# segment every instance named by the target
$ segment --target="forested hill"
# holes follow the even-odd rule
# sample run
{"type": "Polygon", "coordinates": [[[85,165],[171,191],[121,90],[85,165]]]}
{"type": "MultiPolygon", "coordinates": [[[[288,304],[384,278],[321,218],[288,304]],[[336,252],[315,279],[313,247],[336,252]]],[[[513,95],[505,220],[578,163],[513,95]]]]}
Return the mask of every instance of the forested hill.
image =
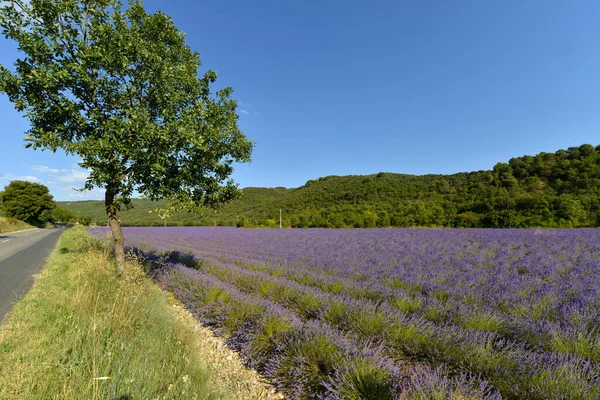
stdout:
{"type": "MultiPolygon", "coordinates": [[[[448,175],[431,175],[417,176],[383,172],[375,175],[361,176],[329,176],[310,181],[296,189],[274,188],[245,188],[242,199],[227,205],[217,212],[208,209],[202,217],[182,212],[165,220],[147,211],[159,205],[148,200],[134,200],[134,209],[121,213],[123,225],[203,225],[278,226],[280,208],[283,215],[283,225],[295,227],[375,227],[442,226],[465,227],[583,227],[600,226],[600,146],[585,145],[554,152],[510,159],[508,163],[497,163],[491,171],[481,171],[448,175]]],[[[83,215],[90,215],[99,222],[104,220],[102,201],[61,203],[61,205],[83,215]]]]}

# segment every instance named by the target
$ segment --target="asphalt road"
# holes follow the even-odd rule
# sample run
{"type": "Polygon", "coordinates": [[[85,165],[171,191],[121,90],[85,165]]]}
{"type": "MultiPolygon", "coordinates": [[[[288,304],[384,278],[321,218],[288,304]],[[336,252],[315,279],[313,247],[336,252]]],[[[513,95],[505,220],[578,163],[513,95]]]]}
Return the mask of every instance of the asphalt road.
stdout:
{"type": "Polygon", "coordinates": [[[38,273],[43,267],[48,256],[56,244],[63,231],[62,229],[34,229],[12,233],[0,234],[0,323],[17,300],[23,297],[31,287],[33,283],[33,275],[38,273]]]}

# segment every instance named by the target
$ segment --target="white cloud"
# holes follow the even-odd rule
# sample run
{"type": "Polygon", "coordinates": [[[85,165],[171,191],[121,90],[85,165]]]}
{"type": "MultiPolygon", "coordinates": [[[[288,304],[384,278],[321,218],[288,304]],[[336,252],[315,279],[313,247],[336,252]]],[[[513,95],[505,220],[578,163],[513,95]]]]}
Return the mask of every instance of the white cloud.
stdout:
{"type": "Polygon", "coordinates": [[[8,173],[10,174],[6,174],[6,178],[10,181],[18,180],[20,181],[37,182],[41,182],[41,181],[38,177],[31,175],[16,175],[12,174],[8,173]]]}
{"type": "Polygon", "coordinates": [[[57,181],[65,183],[77,183],[82,185],[88,177],[89,172],[85,170],[79,170],[71,169],[71,170],[55,177],[57,181]]]}
{"type": "Polygon", "coordinates": [[[104,190],[100,189],[96,189],[88,191],[83,192],[77,191],[70,191],[67,195],[67,201],[94,200],[102,199],[104,195],[104,190]]]}
{"type": "Polygon", "coordinates": [[[29,166],[32,170],[44,173],[56,175],[57,174],[69,172],[65,169],[60,169],[52,168],[47,166],[39,165],[31,165],[29,166]]]}
{"type": "Polygon", "coordinates": [[[247,115],[254,114],[252,115],[262,116],[262,114],[258,111],[255,108],[252,104],[245,102],[242,101],[238,101],[238,105],[243,108],[239,108],[239,112],[245,115],[247,115]]]}
{"type": "Polygon", "coordinates": [[[27,175],[23,176],[17,176],[11,179],[12,180],[17,180],[33,182],[40,182],[40,179],[35,176],[27,175]]]}
{"type": "Polygon", "coordinates": [[[77,164],[73,164],[70,168],[56,168],[44,165],[22,165],[27,169],[38,172],[40,177],[32,176],[21,177],[11,176],[11,180],[16,179],[26,180],[41,183],[49,187],[50,191],[57,200],[80,200],[97,199],[103,197],[103,192],[97,191],[91,191],[81,192],[77,190],[82,188],[89,175],[90,171],[85,169],[81,169],[77,164]]]}
{"type": "Polygon", "coordinates": [[[60,168],[55,168],[43,165],[26,165],[29,169],[49,176],[49,179],[45,179],[46,183],[57,182],[78,184],[76,185],[82,186],[89,175],[89,170],[80,169],[75,163],[70,169],[60,168]]]}

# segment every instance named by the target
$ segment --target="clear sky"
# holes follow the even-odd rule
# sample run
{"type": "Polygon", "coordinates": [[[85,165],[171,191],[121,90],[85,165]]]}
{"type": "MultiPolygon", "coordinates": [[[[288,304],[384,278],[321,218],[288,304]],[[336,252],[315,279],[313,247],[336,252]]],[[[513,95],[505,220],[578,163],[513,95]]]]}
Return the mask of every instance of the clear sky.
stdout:
{"type": "MultiPolygon", "coordinates": [[[[218,86],[231,86],[239,103],[241,129],[257,143],[252,164],[238,166],[233,178],[242,186],[296,187],[321,176],[391,172],[414,174],[445,173],[491,169],[495,163],[515,157],[590,143],[600,145],[600,2],[589,0],[417,1],[379,0],[237,1],[147,0],[143,4],[150,11],[160,10],[173,17],[176,26],[186,32],[188,44],[202,56],[203,68],[218,71],[218,86]]],[[[32,179],[48,185],[56,199],[102,198],[101,192],[82,193],[71,190],[80,186],[87,173],[77,168],[77,158],[23,148],[23,136],[29,125],[0,94],[0,174],[10,179],[32,179]]],[[[8,67],[18,55],[15,44],[0,37],[0,63],[8,67]]]]}

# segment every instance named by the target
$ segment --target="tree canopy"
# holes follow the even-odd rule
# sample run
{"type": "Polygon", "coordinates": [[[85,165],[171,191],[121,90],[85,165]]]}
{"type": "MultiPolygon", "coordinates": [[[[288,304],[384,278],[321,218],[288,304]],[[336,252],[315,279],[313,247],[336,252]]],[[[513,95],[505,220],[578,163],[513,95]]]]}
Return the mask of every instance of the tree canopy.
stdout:
{"type": "Polygon", "coordinates": [[[45,213],[54,209],[56,204],[47,187],[41,184],[16,180],[11,182],[6,186],[4,191],[0,193],[0,209],[2,209],[6,216],[15,218],[31,224],[38,224],[44,221],[45,213]]]}
{"type": "Polygon", "coordinates": [[[1,3],[0,26],[6,38],[17,41],[24,56],[15,61],[14,70],[0,65],[0,92],[5,93],[18,111],[24,112],[32,125],[24,140],[35,149],[61,150],[81,157],[80,166],[91,171],[84,188],[105,188],[105,207],[115,242],[118,270],[123,266],[123,239],[117,212],[122,204],[128,204],[134,192],[155,200],[166,198],[176,207],[217,206],[238,197],[241,192],[230,178],[234,162],[249,162],[253,144],[237,127],[236,101],[231,98],[232,89],[228,87],[212,92],[210,85],[216,81],[217,74],[209,69],[199,77],[200,57],[185,44],[184,33],[175,27],[171,18],[162,13],[147,14],[140,1],[130,1],[126,8],[117,0],[9,0],[1,3]]]}

